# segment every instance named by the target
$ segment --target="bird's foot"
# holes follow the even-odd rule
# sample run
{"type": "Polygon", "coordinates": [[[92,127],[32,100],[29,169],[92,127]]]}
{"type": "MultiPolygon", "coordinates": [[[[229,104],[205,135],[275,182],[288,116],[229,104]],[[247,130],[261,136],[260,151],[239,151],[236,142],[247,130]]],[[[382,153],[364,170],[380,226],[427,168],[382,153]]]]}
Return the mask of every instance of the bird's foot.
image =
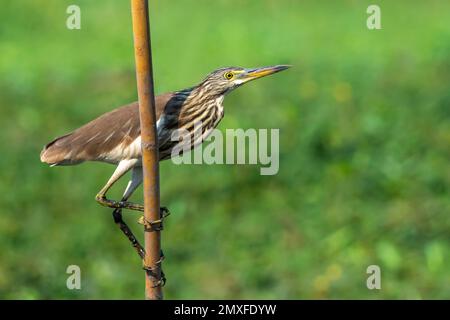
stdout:
{"type": "Polygon", "coordinates": [[[166,282],[166,278],[164,273],[161,267],[161,264],[165,257],[163,252],[161,249],[160,258],[160,259],[155,263],[153,267],[148,266],[145,264],[145,260],[143,258],[143,269],[149,274],[153,277],[158,278],[158,271],[160,271],[160,275],[159,280],[155,283],[154,283],[153,287],[164,286],[166,282]]]}
{"type": "Polygon", "coordinates": [[[100,204],[104,206],[116,209],[127,209],[139,211],[143,212],[144,210],[144,206],[142,205],[126,201],[118,201],[107,199],[105,195],[98,194],[96,197],[96,201],[100,204]]]}
{"type": "Polygon", "coordinates": [[[138,221],[138,223],[144,225],[145,229],[148,231],[159,231],[163,230],[163,223],[164,219],[170,215],[170,211],[165,207],[161,207],[160,210],[160,218],[156,220],[152,221],[148,221],[144,216],[141,216],[138,221]]]}

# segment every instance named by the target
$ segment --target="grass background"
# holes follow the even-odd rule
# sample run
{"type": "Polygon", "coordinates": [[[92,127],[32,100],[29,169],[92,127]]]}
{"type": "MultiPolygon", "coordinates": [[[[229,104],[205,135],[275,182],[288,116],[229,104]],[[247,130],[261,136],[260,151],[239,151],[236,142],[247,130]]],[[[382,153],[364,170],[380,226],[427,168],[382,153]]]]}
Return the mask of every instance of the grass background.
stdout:
{"type": "MultiPolygon", "coordinates": [[[[382,9],[382,30],[371,31],[366,28],[366,7],[374,1],[219,0],[150,1],[156,92],[164,92],[192,86],[215,68],[231,65],[250,67],[287,63],[296,66],[281,74],[251,83],[233,93],[225,99],[226,115],[218,128],[280,128],[280,170],[277,176],[260,176],[258,166],[161,164],[161,202],[173,211],[163,234],[167,298],[206,299],[220,298],[355,299],[450,298],[450,187],[450,23],[450,1],[376,1],[382,9]],[[366,268],[374,263],[382,269],[382,291],[366,289],[366,268]]],[[[110,210],[97,205],[93,198],[115,168],[96,162],[75,167],[49,168],[39,162],[39,152],[45,143],[120,105],[136,100],[133,52],[129,1],[45,0],[3,1],[0,13],[0,146],[0,299],[142,299],[144,280],[138,258],[112,221],[110,210]],[[72,263],[82,267],[82,290],[67,290],[65,269],[72,263]],[[72,3],[81,6],[82,30],[66,29],[66,7],[72,3]]],[[[125,217],[137,232],[136,213],[126,212],[125,217]]],[[[118,198],[126,180],[110,194],[118,198]]],[[[139,191],[134,200],[143,200],[139,191]]]]}

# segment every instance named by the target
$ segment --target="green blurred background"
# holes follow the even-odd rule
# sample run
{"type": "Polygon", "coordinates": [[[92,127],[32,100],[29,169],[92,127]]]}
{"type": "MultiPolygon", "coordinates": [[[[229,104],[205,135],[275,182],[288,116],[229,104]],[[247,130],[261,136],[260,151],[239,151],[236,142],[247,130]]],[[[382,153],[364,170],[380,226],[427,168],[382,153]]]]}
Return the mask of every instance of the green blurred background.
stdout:
{"type": "MultiPolygon", "coordinates": [[[[382,9],[382,30],[371,31],[366,28],[367,6],[375,1],[189,0],[180,1],[151,1],[151,19],[156,92],[164,92],[192,86],[215,68],[232,65],[251,67],[287,63],[296,66],[286,72],[254,82],[230,94],[225,101],[226,115],[218,128],[280,128],[280,172],[274,176],[261,176],[257,165],[175,165],[170,162],[161,163],[161,202],[172,210],[163,234],[164,270],[169,279],[165,289],[166,298],[211,299],[216,298],[355,299],[390,299],[450,298],[450,200],[449,196],[450,180],[450,1],[376,1],[382,9]],[[366,289],[366,267],[375,264],[382,268],[382,290],[366,289]]],[[[115,168],[101,163],[88,163],[75,167],[49,168],[38,160],[43,144],[118,106],[136,100],[134,62],[129,1],[47,0],[2,0],[0,14],[0,119],[2,154],[0,161],[0,298],[11,299],[143,299],[144,277],[138,257],[112,221],[111,211],[96,204],[94,197],[115,168]],[[82,289],[71,291],[66,288],[66,268],[73,263],[82,269],[82,289]],[[81,6],[82,30],[66,29],[66,7],[72,3],[81,6]]],[[[136,213],[125,212],[126,219],[141,237],[136,213]]],[[[120,197],[125,180],[111,192],[111,197],[120,197]]],[[[143,200],[139,191],[134,200],[143,200]]]]}

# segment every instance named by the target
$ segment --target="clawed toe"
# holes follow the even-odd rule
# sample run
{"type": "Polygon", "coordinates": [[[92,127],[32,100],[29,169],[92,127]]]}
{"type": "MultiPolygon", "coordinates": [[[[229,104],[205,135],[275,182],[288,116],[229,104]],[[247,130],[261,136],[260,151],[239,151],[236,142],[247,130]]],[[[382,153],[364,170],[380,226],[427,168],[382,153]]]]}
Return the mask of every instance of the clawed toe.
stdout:
{"type": "Polygon", "coordinates": [[[143,216],[142,216],[138,219],[138,223],[144,225],[145,229],[148,231],[159,231],[163,230],[163,222],[166,217],[170,215],[170,211],[165,207],[161,207],[160,210],[160,219],[155,220],[153,221],[149,221],[143,216]]]}

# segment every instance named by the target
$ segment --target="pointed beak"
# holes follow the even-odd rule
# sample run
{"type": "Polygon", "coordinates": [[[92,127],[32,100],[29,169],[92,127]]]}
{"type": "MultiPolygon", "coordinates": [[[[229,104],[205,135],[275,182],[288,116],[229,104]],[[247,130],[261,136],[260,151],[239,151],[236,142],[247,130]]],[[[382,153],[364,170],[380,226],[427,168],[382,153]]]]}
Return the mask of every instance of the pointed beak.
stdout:
{"type": "Polygon", "coordinates": [[[245,82],[263,77],[269,75],[285,70],[291,67],[290,65],[278,65],[276,66],[264,67],[253,69],[246,69],[239,77],[239,79],[243,80],[245,82]]]}

